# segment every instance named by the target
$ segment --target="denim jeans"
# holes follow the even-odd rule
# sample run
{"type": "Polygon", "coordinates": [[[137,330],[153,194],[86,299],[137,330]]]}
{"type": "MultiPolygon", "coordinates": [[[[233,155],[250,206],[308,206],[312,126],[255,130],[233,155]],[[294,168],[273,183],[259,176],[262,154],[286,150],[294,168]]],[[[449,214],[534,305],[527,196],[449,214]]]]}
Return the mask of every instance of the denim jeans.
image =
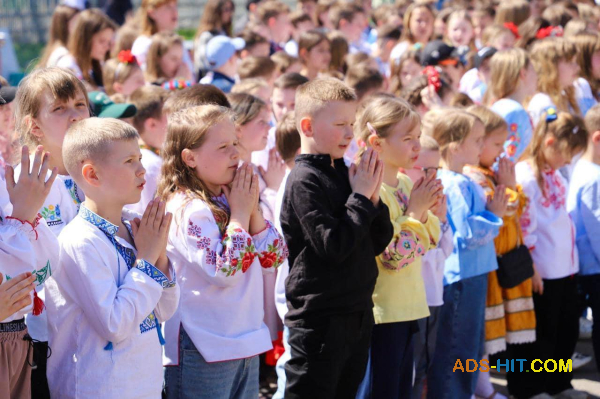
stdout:
{"type": "Polygon", "coordinates": [[[285,351],[282,355],[278,360],[276,365],[277,383],[277,390],[273,396],[273,399],[283,399],[284,397],[286,381],[285,369],[284,367],[286,363],[291,357],[291,349],[288,343],[289,331],[288,327],[284,325],[283,335],[283,339],[282,339],[285,351]]]}
{"type": "Polygon", "coordinates": [[[197,350],[189,337],[181,325],[179,344],[179,365],[165,367],[165,378],[166,398],[171,399],[181,398],[208,399],[256,399],[259,394],[259,363],[258,356],[242,359],[208,363],[197,350]]]}
{"type": "Polygon", "coordinates": [[[487,273],[462,280],[444,287],[444,303],[441,310],[433,364],[428,377],[428,398],[435,399],[469,399],[474,393],[479,372],[466,372],[467,359],[474,359],[478,361],[483,357],[485,304],[487,291],[487,273]],[[461,361],[464,372],[459,371],[453,372],[457,360],[461,361]]]}

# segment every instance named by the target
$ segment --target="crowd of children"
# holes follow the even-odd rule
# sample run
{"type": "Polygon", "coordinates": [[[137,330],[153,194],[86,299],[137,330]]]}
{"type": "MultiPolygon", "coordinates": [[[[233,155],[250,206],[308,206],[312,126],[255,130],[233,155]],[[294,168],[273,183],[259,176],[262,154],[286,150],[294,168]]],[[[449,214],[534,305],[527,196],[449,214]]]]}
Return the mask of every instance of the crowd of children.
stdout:
{"type": "MultiPolygon", "coordinates": [[[[507,398],[490,383],[490,367],[517,359],[550,359],[577,366],[592,359],[574,351],[580,335],[591,334],[596,362],[600,369],[600,82],[600,8],[592,2],[525,0],[356,1],[298,0],[295,11],[279,0],[248,0],[244,20],[237,21],[232,0],[207,0],[193,43],[179,37],[177,0],[142,0],[138,10],[117,23],[102,11],[73,0],[64,0],[53,12],[47,47],[16,87],[0,77],[0,395],[1,398],[259,398],[259,379],[274,365],[278,377],[275,398],[507,398]],[[483,366],[470,373],[472,358],[483,366]]],[[[587,398],[587,393],[572,388],[572,367],[566,372],[507,372],[508,392],[513,398],[587,398]]]]}

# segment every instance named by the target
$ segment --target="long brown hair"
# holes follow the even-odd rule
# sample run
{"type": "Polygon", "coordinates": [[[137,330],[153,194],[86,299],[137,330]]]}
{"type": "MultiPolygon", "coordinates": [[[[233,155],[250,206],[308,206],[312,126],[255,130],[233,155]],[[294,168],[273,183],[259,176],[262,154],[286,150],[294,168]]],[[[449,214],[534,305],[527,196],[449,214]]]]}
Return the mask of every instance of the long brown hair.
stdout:
{"type": "Polygon", "coordinates": [[[88,9],[80,13],[72,34],[69,36],[68,49],[70,53],[75,59],[82,72],[83,77],[86,81],[94,86],[102,86],[102,69],[100,61],[92,59],[90,52],[90,48],[93,36],[98,33],[106,29],[112,29],[115,33],[117,30],[117,25],[99,9],[88,9]],[[94,80],[90,74],[90,69],[94,74],[94,80]]]}
{"type": "Polygon", "coordinates": [[[181,154],[184,149],[194,150],[202,146],[206,140],[207,133],[211,127],[225,120],[229,120],[233,123],[231,109],[216,105],[202,105],[185,109],[170,115],[166,138],[162,153],[163,163],[157,191],[157,197],[164,201],[168,201],[174,192],[184,192],[190,201],[194,199],[199,199],[206,203],[217,221],[222,226],[227,226],[229,219],[229,211],[219,202],[213,199],[213,195],[202,180],[196,175],[195,170],[189,167],[183,160],[181,154]]]}
{"type": "Polygon", "coordinates": [[[572,61],[577,54],[577,49],[574,44],[560,37],[552,37],[536,42],[533,46],[530,53],[530,57],[538,77],[538,91],[548,95],[559,111],[570,112],[569,105],[575,113],[579,114],[580,110],[575,97],[574,88],[572,85],[565,89],[561,89],[559,84],[558,65],[559,61],[572,61]]]}
{"type": "Polygon", "coordinates": [[[196,37],[200,36],[203,32],[210,31],[224,32],[227,36],[231,36],[233,32],[233,27],[232,23],[233,19],[233,12],[231,13],[232,19],[227,23],[223,23],[222,18],[223,8],[228,5],[234,8],[234,4],[232,0],[208,0],[205,5],[202,15],[200,19],[196,34],[196,37]]]}
{"type": "Polygon", "coordinates": [[[583,120],[579,117],[566,112],[560,112],[556,113],[556,119],[548,118],[548,111],[542,115],[535,129],[531,142],[523,155],[523,159],[529,159],[533,168],[536,180],[544,196],[546,195],[544,188],[543,172],[547,164],[544,154],[544,147],[545,139],[550,135],[555,138],[555,146],[558,150],[568,154],[573,155],[581,151],[585,151],[588,144],[588,133],[583,120]]]}
{"type": "Polygon", "coordinates": [[[586,80],[590,85],[593,95],[596,100],[600,99],[598,91],[600,90],[600,80],[594,76],[592,69],[592,58],[594,54],[600,50],[600,37],[597,33],[586,32],[580,33],[571,37],[571,41],[574,43],[578,50],[576,58],[580,69],[580,76],[586,80]]]}
{"type": "Polygon", "coordinates": [[[179,45],[183,47],[183,41],[181,37],[175,33],[171,32],[160,32],[153,35],[146,59],[146,68],[145,75],[146,81],[151,83],[159,81],[161,78],[170,79],[165,73],[160,66],[160,59],[168,52],[170,48],[176,45],[179,45]]]}
{"type": "Polygon", "coordinates": [[[45,67],[52,53],[57,47],[62,46],[66,47],[68,43],[69,33],[68,27],[71,19],[80,12],[79,10],[65,5],[60,4],[55,7],[50,24],[48,41],[42,56],[38,62],[37,66],[41,68],[45,67]]]}

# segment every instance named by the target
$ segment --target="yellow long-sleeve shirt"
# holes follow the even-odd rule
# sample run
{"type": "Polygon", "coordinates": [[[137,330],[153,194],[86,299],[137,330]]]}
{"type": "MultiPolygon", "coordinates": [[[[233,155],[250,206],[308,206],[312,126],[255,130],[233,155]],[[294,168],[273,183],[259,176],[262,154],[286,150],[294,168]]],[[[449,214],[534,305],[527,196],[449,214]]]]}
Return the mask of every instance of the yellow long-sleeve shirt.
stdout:
{"type": "Polygon", "coordinates": [[[376,324],[416,320],[429,315],[423,278],[421,272],[421,257],[431,248],[436,248],[440,235],[440,222],[430,211],[425,224],[404,214],[406,210],[413,184],[409,177],[399,172],[398,177],[398,184],[395,188],[383,183],[380,190],[380,198],[388,206],[392,223],[394,228],[394,237],[384,252],[377,257],[379,274],[373,296],[374,306],[374,316],[376,324]]]}

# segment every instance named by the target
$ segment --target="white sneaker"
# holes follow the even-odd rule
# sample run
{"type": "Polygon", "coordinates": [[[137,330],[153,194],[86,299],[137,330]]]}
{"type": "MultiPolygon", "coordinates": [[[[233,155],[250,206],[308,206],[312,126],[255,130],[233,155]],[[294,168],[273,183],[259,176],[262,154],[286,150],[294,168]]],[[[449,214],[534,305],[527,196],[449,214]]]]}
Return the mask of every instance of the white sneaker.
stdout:
{"type": "Polygon", "coordinates": [[[584,317],[580,317],[579,322],[579,338],[582,339],[590,339],[592,336],[593,322],[584,317]]]}
{"type": "Polygon", "coordinates": [[[572,356],[572,366],[573,370],[580,368],[592,361],[592,356],[585,355],[578,352],[575,352],[572,356]]]}

